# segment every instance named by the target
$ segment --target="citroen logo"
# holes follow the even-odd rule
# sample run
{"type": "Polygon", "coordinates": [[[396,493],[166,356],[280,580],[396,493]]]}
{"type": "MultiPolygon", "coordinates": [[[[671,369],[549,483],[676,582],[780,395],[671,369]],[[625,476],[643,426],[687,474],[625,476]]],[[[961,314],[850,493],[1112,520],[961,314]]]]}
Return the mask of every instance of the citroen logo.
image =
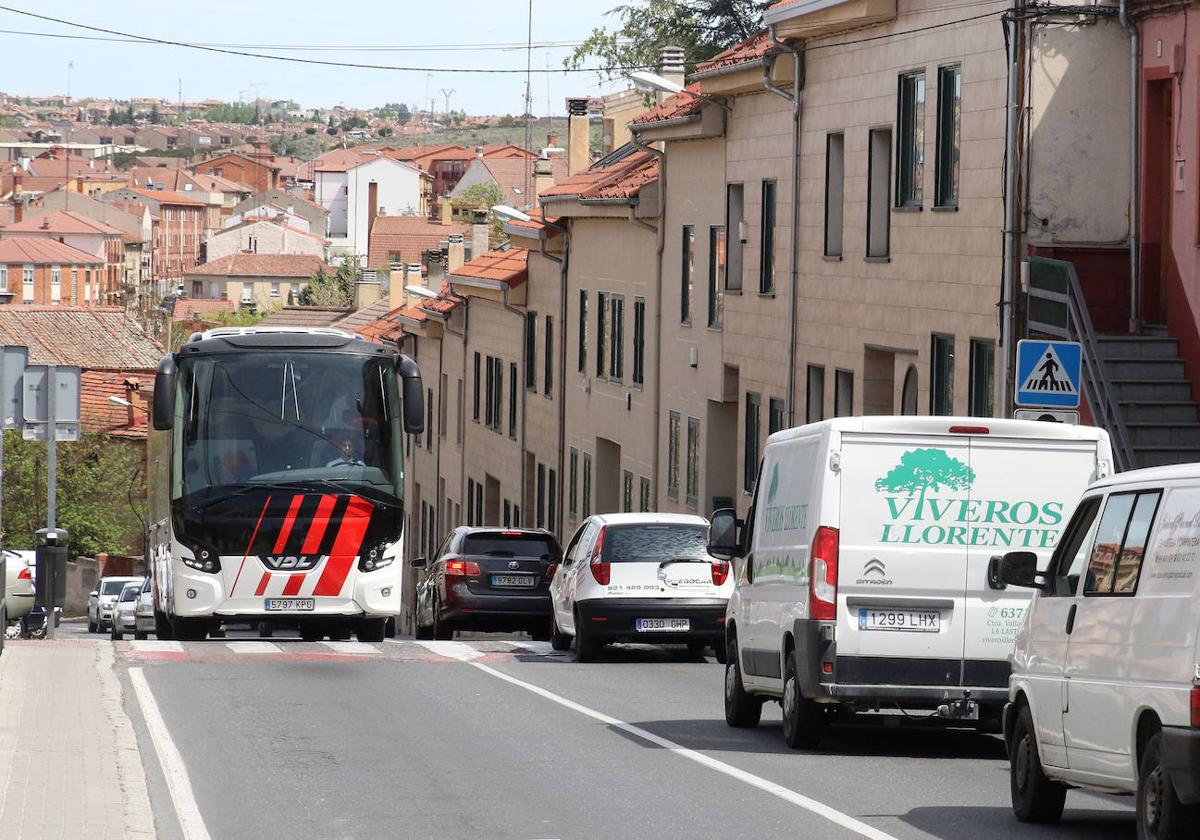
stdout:
{"type": "Polygon", "coordinates": [[[863,572],[864,576],[877,575],[880,577],[886,577],[886,567],[883,561],[878,558],[872,558],[865,564],[863,572]]]}

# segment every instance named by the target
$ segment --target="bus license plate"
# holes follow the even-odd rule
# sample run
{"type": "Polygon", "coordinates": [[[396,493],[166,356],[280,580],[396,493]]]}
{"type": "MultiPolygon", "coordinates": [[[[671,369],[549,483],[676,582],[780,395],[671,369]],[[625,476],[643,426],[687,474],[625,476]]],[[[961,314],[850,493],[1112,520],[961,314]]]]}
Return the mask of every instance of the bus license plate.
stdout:
{"type": "Polygon", "coordinates": [[[267,598],[265,601],[265,610],[269,612],[272,611],[313,611],[315,608],[315,600],[311,598],[267,598]]]}
{"type": "Polygon", "coordinates": [[[492,575],[492,586],[497,587],[512,587],[531,588],[536,586],[537,581],[535,577],[530,575],[492,575]]]}
{"type": "Polygon", "coordinates": [[[688,632],[690,628],[690,619],[684,618],[639,618],[635,620],[636,632],[688,632]]]}
{"type": "Polygon", "coordinates": [[[936,610],[921,610],[878,608],[859,608],[858,625],[860,630],[871,631],[896,631],[937,633],[940,629],[940,613],[936,610]]]}

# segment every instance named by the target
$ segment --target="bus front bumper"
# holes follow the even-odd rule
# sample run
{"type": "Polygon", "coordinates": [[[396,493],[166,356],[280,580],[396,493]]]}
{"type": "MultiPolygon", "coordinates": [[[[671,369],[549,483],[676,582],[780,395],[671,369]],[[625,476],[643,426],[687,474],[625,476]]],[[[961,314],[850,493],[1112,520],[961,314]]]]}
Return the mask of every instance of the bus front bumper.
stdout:
{"type": "Polygon", "coordinates": [[[401,607],[402,564],[396,563],[371,573],[357,573],[351,586],[344,587],[340,596],[313,596],[304,592],[311,592],[312,584],[308,583],[295,595],[268,594],[227,598],[221,576],[197,571],[186,567],[175,573],[173,607],[175,616],[183,618],[259,616],[302,616],[307,615],[386,618],[399,615],[401,607]],[[303,602],[311,601],[314,608],[301,610],[268,610],[268,603],[281,599],[294,599],[303,602]]]}

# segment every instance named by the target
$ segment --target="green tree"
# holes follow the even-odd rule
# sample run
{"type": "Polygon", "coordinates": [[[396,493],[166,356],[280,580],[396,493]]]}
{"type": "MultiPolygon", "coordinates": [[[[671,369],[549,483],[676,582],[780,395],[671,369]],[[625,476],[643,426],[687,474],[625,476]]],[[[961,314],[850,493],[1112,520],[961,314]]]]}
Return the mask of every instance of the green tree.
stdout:
{"type": "Polygon", "coordinates": [[[762,28],[762,12],[771,5],[771,0],[640,0],[613,8],[609,13],[619,18],[620,26],[611,29],[598,26],[564,63],[571,68],[583,67],[590,60],[598,60],[603,67],[598,72],[603,79],[609,80],[627,77],[630,68],[654,68],[658,65],[660,48],[667,46],[677,46],[683,49],[689,68],[754,34],[762,28]]]}
{"type": "Polygon", "coordinates": [[[411,121],[412,113],[408,105],[401,103],[395,107],[396,121],[402,126],[411,121]]]}
{"type": "Polygon", "coordinates": [[[493,181],[487,181],[472,185],[459,196],[454,198],[452,202],[456,209],[490,209],[495,206],[506,203],[506,197],[501,187],[493,181]]]}
{"type": "Polygon", "coordinates": [[[150,123],[156,125],[161,124],[162,120],[158,105],[153,104],[148,118],[150,123]]]}
{"type": "MultiPolygon", "coordinates": [[[[140,517],[144,515],[145,486],[141,452],[137,446],[116,441],[97,434],[84,434],[79,441],[58,444],[58,525],[68,530],[72,554],[92,557],[101,552],[126,555],[141,554],[142,527],[140,517]]],[[[34,547],[35,531],[46,526],[46,444],[23,440],[20,432],[5,432],[4,513],[5,546],[10,548],[29,549],[34,547]]]]}
{"type": "Polygon", "coordinates": [[[358,273],[358,260],[353,257],[347,257],[331,276],[322,268],[310,279],[306,288],[300,293],[299,304],[303,306],[314,306],[328,308],[350,309],[353,304],[354,286],[358,273]]]}
{"type": "Polygon", "coordinates": [[[944,450],[929,448],[909,451],[902,456],[900,462],[886,475],[875,482],[875,490],[909,494],[919,493],[918,511],[924,506],[926,491],[931,490],[937,491],[943,487],[953,490],[968,490],[975,480],[975,472],[971,467],[947,454],[944,450]]]}

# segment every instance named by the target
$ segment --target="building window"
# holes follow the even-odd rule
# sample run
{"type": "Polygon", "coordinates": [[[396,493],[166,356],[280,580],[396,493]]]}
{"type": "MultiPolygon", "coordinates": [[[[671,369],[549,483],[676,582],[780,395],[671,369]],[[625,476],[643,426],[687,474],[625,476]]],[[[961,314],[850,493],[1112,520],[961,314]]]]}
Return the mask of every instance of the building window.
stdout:
{"type": "Polygon", "coordinates": [[[548,472],[547,497],[547,528],[553,531],[557,531],[557,512],[558,496],[557,475],[555,470],[551,469],[548,472]]]}
{"type": "Polygon", "coordinates": [[[536,495],[535,516],[536,528],[545,528],[545,504],[546,472],[544,464],[538,463],[536,470],[536,495]]]}
{"type": "Polygon", "coordinates": [[[954,397],[953,389],[954,369],[954,337],[934,334],[931,339],[930,386],[930,415],[953,415],[954,397]]]}
{"type": "Polygon", "coordinates": [[[578,511],[578,459],[579,453],[575,447],[571,447],[569,457],[569,475],[568,500],[569,502],[568,511],[570,519],[576,520],[578,511]]]}
{"type": "Polygon", "coordinates": [[[935,205],[941,207],[957,207],[959,188],[961,134],[961,94],[962,72],[961,64],[938,68],[937,141],[935,167],[936,190],[935,205]]]}
{"type": "Polygon", "coordinates": [[[511,527],[511,503],[507,498],[503,502],[503,523],[504,527],[511,527]]]}
{"type": "Polygon", "coordinates": [[[727,188],[726,207],[726,228],[730,235],[727,271],[725,289],[732,291],[741,291],[743,275],[743,254],[745,241],[744,232],[744,186],[740,184],[728,184],[727,188]]]}
{"type": "Polygon", "coordinates": [[[23,268],[23,285],[32,287],[34,284],[34,265],[25,265],[23,268]]]}
{"type": "Polygon", "coordinates": [[[543,391],[546,396],[551,396],[553,383],[553,362],[554,358],[553,347],[554,334],[552,316],[546,315],[545,319],[544,338],[545,346],[543,380],[543,391]]]}
{"type": "Polygon", "coordinates": [[[678,412],[673,410],[669,412],[668,431],[667,493],[670,498],[675,499],[679,497],[680,432],[681,418],[678,412]]]}
{"type": "Polygon", "coordinates": [[[456,393],[456,443],[461,445],[463,441],[465,421],[465,397],[464,383],[462,379],[458,379],[456,393]]]}
{"type": "Polygon", "coordinates": [[[885,258],[889,256],[890,242],[890,201],[891,129],[874,129],[869,132],[868,153],[867,249],[865,254],[869,258],[885,258]]]}
{"type": "Polygon", "coordinates": [[[492,420],[491,427],[496,433],[501,433],[503,426],[503,399],[504,395],[503,384],[503,363],[501,359],[495,357],[492,361],[494,372],[493,392],[491,397],[492,409],[492,420]]]}
{"type": "Polygon", "coordinates": [[[536,390],[537,386],[536,379],[536,345],[537,317],[536,313],[530,312],[525,315],[526,322],[525,339],[525,387],[530,390],[536,390]]]}
{"type": "Polygon", "coordinates": [[[648,478],[642,477],[640,480],[640,499],[639,510],[642,512],[650,512],[651,508],[651,484],[648,478]]]}
{"type": "Polygon", "coordinates": [[[8,289],[8,271],[7,266],[0,266],[0,290],[7,291],[8,289]]]}
{"type": "Polygon", "coordinates": [[[824,255],[828,257],[841,257],[843,248],[844,180],[845,173],[844,160],[844,133],[832,133],[827,136],[826,163],[824,237],[824,255]]]}
{"type": "Polygon", "coordinates": [[[637,297],[634,302],[633,366],[632,377],[633,384],[638,385],[644,384],[645,357],[645,340],[646,304],[643,298],[637,297]]]}
{"type": "Polygon", "coordinates": [[[521,510],[518,505],[514,504],[513,507],[513,526],[519,528],[521,525],[521,510]]]}
{"type": "Polygon", "coordinates": [[[611,295],[610,354],[610,376],[613,381],[620,382],[623,378],[623,372],[624,304],[624,297],[620,295],[611,295]]]}
{"type": "Polygon", "coordinates": [[[608,301],[606,293],[598,292],[597,297],[596,317],[597,331],[597,358],[596,373],[597,377],[604,377],[606,373],[606,345],[608,340],[607,327],[607,311],[608,301]]]}
{"type": "Polygon", "coordinates": [[[970,397],[969,414],[976,417],[990,417],[994,415],[993,383],[994,379],[994,344],[991,340],[972,339],[970,343],[969,392],[970,397]]]}
{"type": "Polygon", "coordinates": [[[899,135],[899,144],[897,152],[897,182],[896,205],[900,207],[921,207],[923,199],[925,102],[925,72],[902,74],[899,79],[898,114],[897,122],[899,135]]]}
{"type": "Polygon", "coordinates": [[[280,286],[279,282],[272,281],[270,287],[270,298],[280,298],[280,286]]]}
{"type": "Polygon", "coordinates": [[[475,519],[475,484],[474,480],[469,478],[467,484],[467,520],[466,524],[469,526],[474,525],[475,519]]]}
{"type": "Polygon", "coordinates": [[[61,266],[55,265],[51,267],[51,284],[55,286],[61,286],[61,266]]]}
{"type": "Polygon", "coordinates": [[[487,427],[492,428],[494,423],[493,411],[494,407],[493,397],[495,385],[495,367],[493,363],[493,357],[489,356],[485,358],[486,374],[486,387],[484,395],[485,405],[484,423],[487,427]]]}
{"type": "Polygon", "coordinates": [[[290,285],[290,294],[291,298],[290,303],[298,303],[299,297],[301,290],[301,284],[298,282],[292,282],[290,285]]]}
{"type": "Polygon", "coordinates": [[[632,512],[633,508],[633,473],[627,470],[623,474],[622,512],[632,512]]]}
{"type": "Polygon", "coordinates": [[[807,365],[806,408],[805,423],[811,423],[818,422],[824,419],[825,415],[824,407],[825,385],[825,367],[817,365],[807,365]]]}
{"type": "Polygon", "coordinates": [[[681,264],[681,283],[680,292],[681,296],[680,317],[681,324],[691,325],[691,304],[693,291],[695,258],[695,230],[693,225],[686,225],[682,227],[681,264]]]}
{"type": "Polygon", "coordinates": [[[448,374],[442,373],[440,379],[439,401],[438,405],[439,413],[438,420],[439,436],[445,439],[447,432],[447,420],[449,395],[448,382],[448,374]]]}
{"type": "Polygon", "coordinates": [[[480,353],[475,352],[473,362],[474,379],[473,402],[473,420],[478,423],[480,421],[481,401],[481,358],[480,353]]]}
{"type": "Polygon", "coordinates": [[[853,371],[839,369],[835,373],[834,417],[852,416],[854,412],[854,375],[853,371]]]}
{"type": "Polygon", "coordinates": [[[699,456],[700,434],[700,421],[696,418],[689,417],[687,430],[686,471],[686,500],[688,505],[694,508],[698,506],[699,456]]]}
{"type": "MultiPolygon", "coordinates": [[[[475,525],[480,526],[484,524],[484,518],[483,495],[484,486],[482,482],[477,482],[475,486],[475,525]]],[[[515,521],[519,526],[519,513],[514,510],[514,517],[515,521]]]]}
{"type": "Polygon", "coordinates": [[[761,399],[758,394],[747,391],[745,405],[744,450],[743,454],[744,464],[743,488],[746,493],[753,493],[757,474],[759,455],[760,415],[761,399]]]}
{"type": "Polygon", "coordinates": [[[725,226],[711,226],[710,230],[709,245],[708,298],[707,327],[712,328],[721,328],[723,319],[723,293],[725,282],[727,249],[726,230],[725,226]]]}
{"type": "Polygon", "coordinates": [[[759,293],[770,294],[774,292],[775,255],[776,197],[776,181],[768,180],[762,182],[761,235],[760,271],[759,293]]]}
{"type": "Polygon", "coordinates": [[[587,367],[588,318],[588,294],[586,290],[580,290],[579,299],[578,344],[578,372],[586,375],[587,367]]]}
{"type": "Polygon", "coordinates": [[[427,389],[427,403],[426,422],[425,426],[426,432],[426,442],[427,450],[431,452],[433,447],[434,431],[433,421],[434,415],[434,398],[432,388],[427,389]]]}
{"type": "Polygon", "coordinates": [[[516,362],[510,363],[509,374],[509,413],[508,434],[514,441],[517,437],[517,417],[518,413],[517,409],[518,397],[518,374],[516,362]]]}
{"type": "Polygon", "coordinates": [[[768,436],[784,429],[785,425],[785,408],[784,401],[779,398],[770,398],[769,403],[768,426],[768,436]]]}
{"type": "Polygon", "coordinates": [[[583,455],[583,467],[582,512],[585,519],[591,515],[591,494],[592,464],[591,455],[585,452],[583,455]]]}

